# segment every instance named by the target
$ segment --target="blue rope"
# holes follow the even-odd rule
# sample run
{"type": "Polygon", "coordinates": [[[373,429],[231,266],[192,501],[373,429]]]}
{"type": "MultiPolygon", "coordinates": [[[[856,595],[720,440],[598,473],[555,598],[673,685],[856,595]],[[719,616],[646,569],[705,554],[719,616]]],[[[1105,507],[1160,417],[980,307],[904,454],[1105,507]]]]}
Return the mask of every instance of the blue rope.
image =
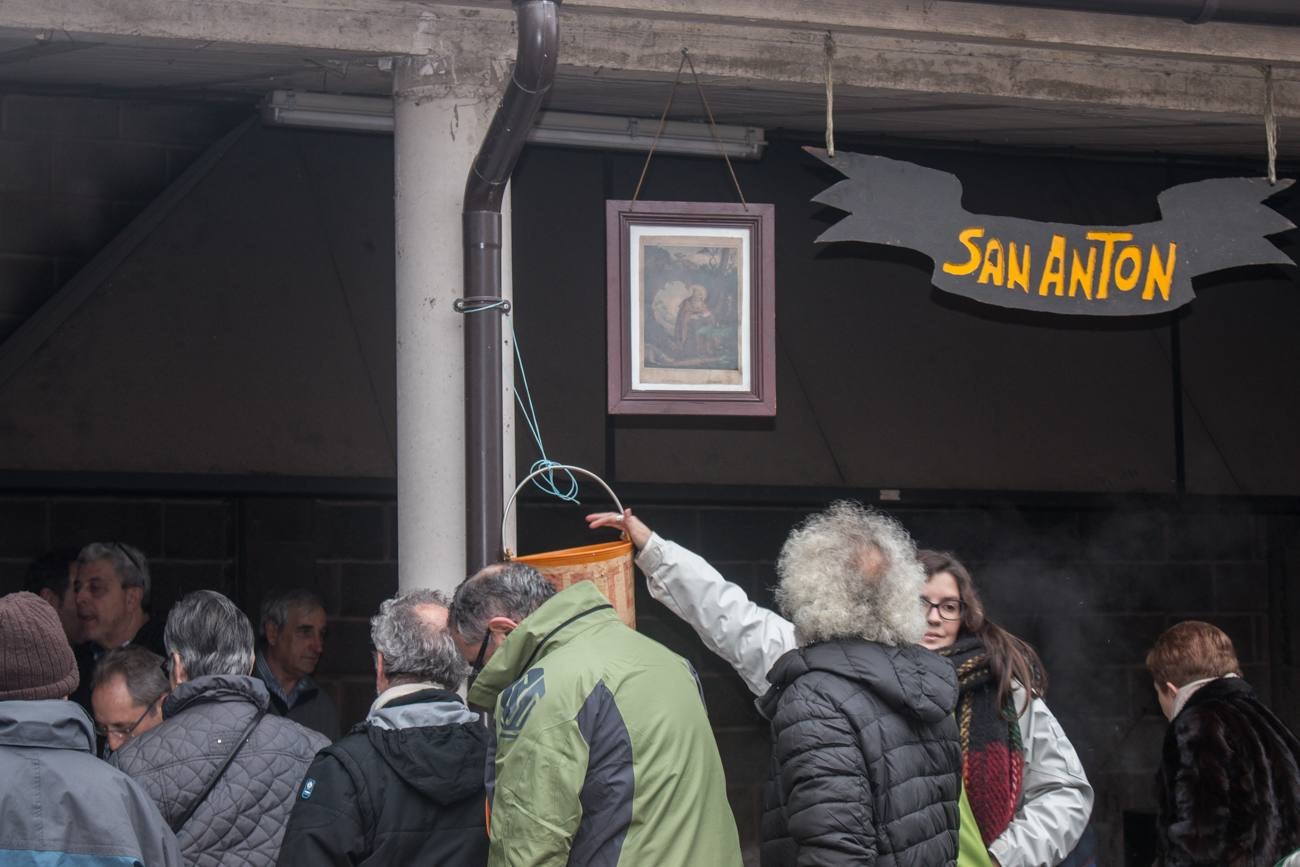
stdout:
{"type": "MultiPolygon", "coordinates": [[[[517,388],[515,392],[516,401],[541,457],[530,466],[530,473],[564,465],[547,458],[519,344],[512,320],[507,312],[502,318],[508,319],[518,371],[523,387],[523,398],[517,388]]],[[[561,490],[553,472],[547,472],[533,479],[531,484],[542,492],[566,502],[578,504],[578,483],[574,474],[566,469],[562,472],[568,477],[568,484],[565,489],[561,490]]],[[[506,303],[501,302],[462,311],[467,315],[501,307],[506,303]]]]}

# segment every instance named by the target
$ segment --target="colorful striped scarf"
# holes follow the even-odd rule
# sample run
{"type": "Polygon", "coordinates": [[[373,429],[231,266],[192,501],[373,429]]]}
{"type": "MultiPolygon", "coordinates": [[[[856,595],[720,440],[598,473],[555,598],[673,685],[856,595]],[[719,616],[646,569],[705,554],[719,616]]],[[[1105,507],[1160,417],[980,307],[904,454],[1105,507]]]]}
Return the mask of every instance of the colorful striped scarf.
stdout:
{"type": "Polygon", "coordinates": [[[963,759],[963,782],[970,805],[986,846],[999,837],[1014,817],[1022,789],[1024,766],[1024,755],[1013,697],[1009,695],[1002,708],[997,706],[997,687],[983,643],[977,637],[963,637],[952,646],[938,652],[952,659],[960,685],[957,713],[963,759]]]}

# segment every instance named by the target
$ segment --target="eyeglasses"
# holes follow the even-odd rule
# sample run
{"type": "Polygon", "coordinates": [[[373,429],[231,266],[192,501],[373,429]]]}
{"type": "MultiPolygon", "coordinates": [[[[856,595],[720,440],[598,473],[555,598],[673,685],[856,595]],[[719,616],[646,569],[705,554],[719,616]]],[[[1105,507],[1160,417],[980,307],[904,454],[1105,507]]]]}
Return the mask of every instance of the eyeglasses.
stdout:
{"type": "Polygon", "coordinates": [[[924,615],[927,619],[931,610],[937,610],[940,618],[946,621],[955,621],[960,619],[964,606],[960,600],[952,599],[945,599],[938,602],[931,602],[923,597],[919,598],[924,615]]]}
{"type": "Polygon", "coordinates": [[[473,686],[484,665],[484,661],[491,636],[491,630],[485,630],[484,636],[479,648],[478,652],[472,665],[466,683],[467,689],[473,686]]]}
{"type": "Polygon", "coordinates": [[[115,548],[123,554],[135,568],[138,573],[142,573],[144,569],[136,556],[132,554],[130,548],[119,542],[111,542],[111,546],[115,548]]]}
{"type": "Polygon", "coordinates": [[[105,737],[112,735],[119,735],[126,739],[130,739],[134,731],[152,712],[163,696],[159,696],[147,706],[145,710],[135,722],[128,726],[102,726],[96,723],[94,728],[98,735],[105,737]]]}
{"type": "Polygon", "coordinates": [[[491,630],[486,630],[484,636],[472,667],[473,671],[476,673],[482,670],[484,664],[484,660],[491,636],[491,630]]]}

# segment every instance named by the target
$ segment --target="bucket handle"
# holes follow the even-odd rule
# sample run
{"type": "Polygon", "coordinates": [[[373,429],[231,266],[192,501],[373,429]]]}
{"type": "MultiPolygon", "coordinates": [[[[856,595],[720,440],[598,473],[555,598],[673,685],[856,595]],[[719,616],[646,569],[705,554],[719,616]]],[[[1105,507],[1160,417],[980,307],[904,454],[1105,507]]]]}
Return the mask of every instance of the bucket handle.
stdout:
{"type": "MultiPolygon", "coordinates": [[[[507,519],[519,494],[530,481],[541,474],[558,470],[566,470],[570,472],[576,472],[588,477],[600,485],[613,501],[619,514],[623,515],[624,509],[621,502],[604,480],[593,472],[577,466],[561,464],[553,464],[530,472],[517,486],[504,507],[501,528],[501,536],[504,540],[507,519]]],[[[514,559],[513,553],[507,547],[503,552],[506,559],[514,559]]],[[[627,538],[625,531],[621,537],[627,538]]]]}

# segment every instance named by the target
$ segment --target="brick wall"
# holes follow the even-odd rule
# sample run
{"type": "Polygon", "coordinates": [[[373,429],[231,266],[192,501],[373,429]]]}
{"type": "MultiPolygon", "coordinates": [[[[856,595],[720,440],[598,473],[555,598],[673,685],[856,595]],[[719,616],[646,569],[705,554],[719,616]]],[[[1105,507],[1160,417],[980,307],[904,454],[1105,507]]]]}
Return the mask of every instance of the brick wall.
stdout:
{"type": "MultiPolygon", "coordinates": [[[[1051,675],[1048,702],[1078,750],[1098,794],[1094,817],[1103,845],[1103,864],[1125,864],[1124,812],[1134,813],[1139,837],[1153,805],[1151,780],[1164,727],[1141,660],[1162,628],[1192,616],[1217,623],[1233,636],[1249,679],[1292,725],[1300,726],[1294,648],[1286,623],[1300,612],[1300,602],[1286,588],[1300,561],[1300,516],[1289,512],[1254,513],[1240,505],[1217,509],[1170,507],[892,507],[922,546],[951,548],[971,567],[992,617],[1039,648],[1051,675]]],[[[276,586],[308,586],[321,593],[331,617],[330,636],[318,676],[340,701],[345,724],[360,719],[373,695],[367,619],[396,588],[396,506],[389,500],[330,500],[296,497],[179,498],[44,496],[0,497],[0,592],[18,587],[27,559],[51,547],[115,538],[140,545],[151,559],[160,612],[185,591],[208,586],[229,594],[254,616],[263,593],[276,586]]],[[[752,845],[758,835],[759,793],[769,759],[766,729],[740,679],[640,585],[637,594],[639,629],[692,660],[701,675],[742,837],[752,845]]],[[[645,505],[637,511],[656,531],[701,553],[763,605],[771,605],[775,558],[787,533],[812,507],[744,504],[730,505],[645,505]]],[[[592,541],[580,519],[585,508],[524,502],[519,515],[520,551],[530,552],[592,541]]]]}
{"type": "Polygon", "coordinates": [[[212,142],[249,112],[243,105],[76,98],[9,93],[0,95],[0,342],[112,238],[212,142]]]}

